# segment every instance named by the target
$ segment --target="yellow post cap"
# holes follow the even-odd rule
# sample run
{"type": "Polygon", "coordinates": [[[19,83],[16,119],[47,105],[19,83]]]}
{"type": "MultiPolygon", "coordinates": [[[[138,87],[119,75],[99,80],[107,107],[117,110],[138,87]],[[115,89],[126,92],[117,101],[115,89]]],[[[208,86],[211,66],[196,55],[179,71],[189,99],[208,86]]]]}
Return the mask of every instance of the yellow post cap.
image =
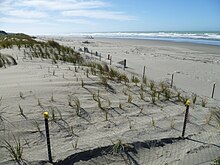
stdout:
{"type": "Polygon", "coordinates": [[[186,106],[190,106],[190,100],[187,100],[185,104],[186,106]]]}
{"type": "Polygon", "coordinates": [[[49,113],[48,112],[44,112],[43,114],[45,119],[48,119],[49,117],[49,113]]]}

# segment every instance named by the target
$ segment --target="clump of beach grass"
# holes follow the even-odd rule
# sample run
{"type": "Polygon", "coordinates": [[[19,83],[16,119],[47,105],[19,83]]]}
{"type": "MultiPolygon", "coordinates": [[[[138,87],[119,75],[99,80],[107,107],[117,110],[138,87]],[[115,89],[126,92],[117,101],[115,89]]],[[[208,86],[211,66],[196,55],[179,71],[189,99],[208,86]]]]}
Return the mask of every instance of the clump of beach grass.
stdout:
{"type": "Polygon", "coordinates": [[[155,83],[152,79],[150,82],[150,90],[153,91],[155,87],[155,83]]]}
{"type": "Polygon", "coordinates": [[[112,148],[113,152],[113,153],[118,154],[124,152],[124,147],[121,140],[119,139],[113,146],[113,150],[112,148]]]}
{"type": "Polygon", "coordinates": [[[151,96],[151,100],[153,104],[156,104],[156,92],[157,91],[153,90],[150,95],[151,96]]]}
{"type": "Polygon", "coordinates": [[[207,101],[207,99],[206,98],[202,98],[201,103],[202,107],[206,107],[207,101]]]}
{"type": "Polygon", "coordinates": [[[156,127],[156,122],[152,116],[151,121],[151,125],[154,127],[156,127]]]}
{"type": "Polygon", "coordinates": [[[195,104],[197,99],[197,95],[196,94],[192,94],[192,100],[193,104],[195,104]]]}
{"type": "Polygon", "coordinates": [[[128,96],[128,103],[131,103],[133,99],[132,95],[130,93],[128,96]]]}
{"type": "Polygon", "coordinates": [[[80,115],[81,106],[79,98],[75,96],[73,100],[76,106],[76,112],[77,116],[81,116],[80,115]]]}
{"type": "Polygon", "coordinates": [[[71,108],[72,106],[72,98],[69,94],[67,100],[68,100],[68,104],[71,108]]]}
{"type": "Polygon", "coordinates": [[[13,142],[5,139],[1,140],[2,142],[2,147],[6,149],[10,156],[16,163],[16,164],[21,165],[24,163],[23,156],[23,151],[24,147],[19,137],[15,138],[17,137],[13,136],[13,142]]]}

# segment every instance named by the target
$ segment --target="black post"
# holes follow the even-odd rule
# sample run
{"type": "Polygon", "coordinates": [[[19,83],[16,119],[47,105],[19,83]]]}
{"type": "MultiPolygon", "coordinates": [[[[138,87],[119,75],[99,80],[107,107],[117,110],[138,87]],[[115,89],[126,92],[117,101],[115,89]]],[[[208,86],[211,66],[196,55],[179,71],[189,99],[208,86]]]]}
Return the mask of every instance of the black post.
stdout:
{"type": "Polygon", "coordinates": [[[214,81],[212,93],[212,99],[214,97],[215,87],[216,83],[214,81]]]}
{"type": "Polygon", "coordinates": [[[145,77],[145,71],[146,67],[144,65],[143,74],[143,81],[145,77]]]}
{"type": "Polygon", "coordinates": [[[110,56],[110,66],[112,62],[112,56],[110,56]]]}
{"type": "Polygon", "coordinates": [[[187,100],[186,103],[186,111],[184,121],[183,129],[182,134],[182,138],[184,138],[186,126],[186,124],[188,116],[190,103],[190,100],[187,100]]]}
{"type": "Polygon", "coordinates": [[[124,59],[124,71],[126,67],[126,59],[124,59]]]}
{"type": "Polygon", "coordinates": [[[173,82],[174,74],[172,74],[171,85],[171,89],[173,86],[173,82]]]}
{"type": "Polygon", "coordinates": [[[51,149],[50,140],[49,131],[48,120],[49,116],[48,112],[44,112],[45,124],[46,135],[47,141],[48,155],[49,162],[52,163],[52,158],[51,149]]]}

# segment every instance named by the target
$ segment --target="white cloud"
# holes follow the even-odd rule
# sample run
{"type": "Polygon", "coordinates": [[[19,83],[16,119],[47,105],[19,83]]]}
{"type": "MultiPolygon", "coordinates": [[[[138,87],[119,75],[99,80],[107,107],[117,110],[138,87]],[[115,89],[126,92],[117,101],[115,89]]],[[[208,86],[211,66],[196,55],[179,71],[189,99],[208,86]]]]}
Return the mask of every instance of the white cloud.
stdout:
{"type": "Polygon", "coordinates": [[[125,13],[121,12],[110,11],[98,10],[75,10],[73,11],[63,11],[62,14],[64,16],[81,17],[93,18],[100,19],[104,19],[121,20],[135,20],[136,18],[132,16],[126,15],[125,13]]]}
{"type": "Polygon", "coordinates": [[[48,22],[46,23],[52,24],[57,22],[61,23],[62,22],[76,24],[81,24],[94,25],[96,21],[91,21],[87,18],[101,19],[112,20],[122,20],[124,21],[135,20],[136,18],[125,13],[120,11],[115,11],[111,10],[112,5],[106,1],[108,0],[0,0],[0,22],[11,23],[35,23],[39,24],[48,22]]]}
{"type": "Polygon", "coordinates": [[[36,11],[24,10],[11,10],[6,13],[6,14],[11,16],[25,18],[42,18],[47,17],[47,13],[43,12],[36,11]]]}
{"type": "Polygon", "coordinates": [[[68,23],[81,24],[92,25],[93,23],[89,21],[82,19],[57,19],[58,22],[64,22],[68,23]]]}
{"type": "Polygon", "coordinates": [[[109,5],[105,2],[100,1],[96,0],[89,1],[73,0],[53,0],[23,0],[21,1],[16,3],[17,6],[30,7],[37,8],[35,9],[57,10],[65,10],[82,9],[90,9],[104,7],[109,5]]]}

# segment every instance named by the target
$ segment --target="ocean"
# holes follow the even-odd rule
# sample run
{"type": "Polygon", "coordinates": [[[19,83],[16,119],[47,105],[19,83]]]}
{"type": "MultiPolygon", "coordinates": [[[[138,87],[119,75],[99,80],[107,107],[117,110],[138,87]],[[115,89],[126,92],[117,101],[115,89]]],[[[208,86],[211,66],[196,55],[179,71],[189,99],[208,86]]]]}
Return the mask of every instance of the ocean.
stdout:
{"type": "Polygon", "coordinates": [[[95,37],[116,38],[120,38],[139,39],[159,40],[178,42],[186,42],[203,44],[216,45],[220,45],[220,31],[216,32],[188,32],[190,31],[185,32],[181,31],[183,32],[102,32],[82,33],[73,33],[70,35],[75,36],[86,37],[90,36],[95,37]]]}

